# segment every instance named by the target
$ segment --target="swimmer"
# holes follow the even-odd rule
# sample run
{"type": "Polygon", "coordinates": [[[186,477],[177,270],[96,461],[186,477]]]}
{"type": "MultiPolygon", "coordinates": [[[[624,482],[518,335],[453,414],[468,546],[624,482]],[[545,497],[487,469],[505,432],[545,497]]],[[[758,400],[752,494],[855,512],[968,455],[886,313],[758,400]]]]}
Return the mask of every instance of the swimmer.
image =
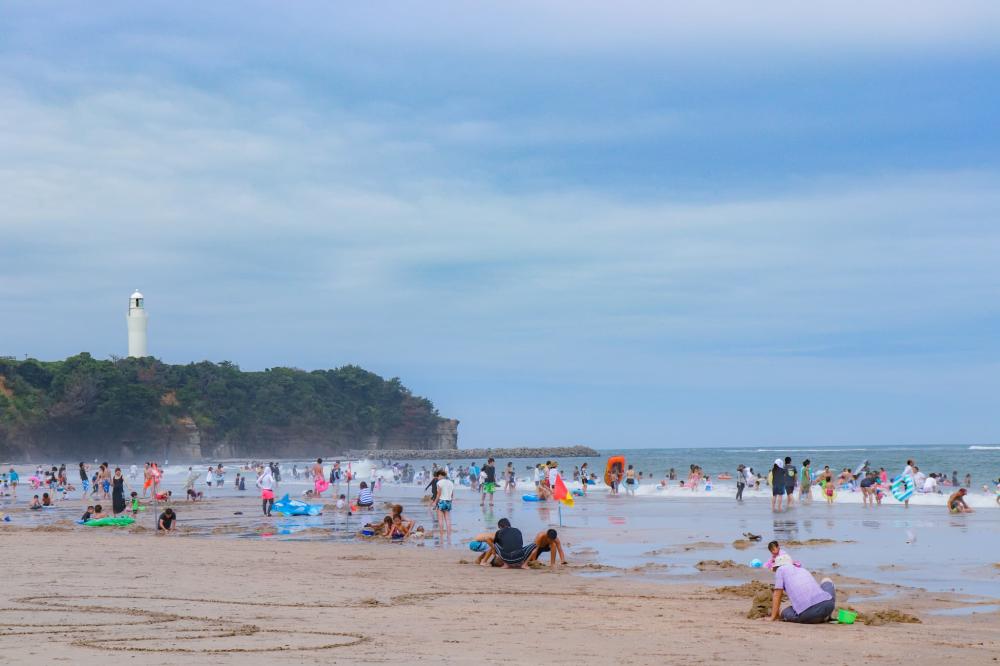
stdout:
{"type": "Polygon", "coordinates": [[[528,562],[536,561],[542,553],[550,552],[550,568],[556,567],[556,558],[557,552],[561,562],[565,566],[566,560],[559,538],[555,529],[548,529],[547,531],[539,532],[534,540],[535,548],[528,558],[528,562]]]}
{"type": "Polygon", "coordinates": [[[967,488],[961,487],[951,495],[948,499],[947,505],[951,513],[972,513],[973,509],[967,505],[964,498],[967,493],[967,488]]]}
{"type": "Polygon", "coordinates": [[[176,516],[172,508],[167,508],[160,514],[157,529],[159,531],[169,532],[173,531],[173,525],[176,520],[176,516]]]}

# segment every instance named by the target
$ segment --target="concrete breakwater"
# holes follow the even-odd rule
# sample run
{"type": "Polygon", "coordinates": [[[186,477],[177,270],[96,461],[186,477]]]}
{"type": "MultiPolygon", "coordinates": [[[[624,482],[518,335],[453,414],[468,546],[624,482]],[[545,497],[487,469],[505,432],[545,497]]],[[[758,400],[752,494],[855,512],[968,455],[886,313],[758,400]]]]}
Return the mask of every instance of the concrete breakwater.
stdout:
{"type": "Polygon", "coordinates": [[[491,456],[497,459],[508,459],[527,458],[540,460],[576,457],[600,457],[598,450],[584,446],[561,446],[559,447],[536,447],[496,448],[421,450],[396,449],[390,450],[350,450],[343,453],[341,457],[355,459],[410,460],[420,459],[446,462],[468,460],[484,460],[491,456]]]}

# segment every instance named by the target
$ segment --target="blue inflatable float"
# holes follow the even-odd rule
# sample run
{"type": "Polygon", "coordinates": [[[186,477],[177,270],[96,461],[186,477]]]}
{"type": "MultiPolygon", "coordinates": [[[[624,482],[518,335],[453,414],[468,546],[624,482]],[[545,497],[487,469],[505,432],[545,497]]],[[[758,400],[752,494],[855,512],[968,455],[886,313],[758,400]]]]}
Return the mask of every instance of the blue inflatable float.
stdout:
{"type": "Polygon", "coordinates": [[[533,494],[526,494],[522,496],[522,500],[528,502],[536,502],[541,501],[537,495],[533,494]]]}
{"type": "Polygon", "coordinates": [[[297,500],[290,499],[287,493],[281,499],[274,502],[272,510],[287,516],[312,516],[321,515],[323,506],[319,505],[313,505],[297,500]]]}

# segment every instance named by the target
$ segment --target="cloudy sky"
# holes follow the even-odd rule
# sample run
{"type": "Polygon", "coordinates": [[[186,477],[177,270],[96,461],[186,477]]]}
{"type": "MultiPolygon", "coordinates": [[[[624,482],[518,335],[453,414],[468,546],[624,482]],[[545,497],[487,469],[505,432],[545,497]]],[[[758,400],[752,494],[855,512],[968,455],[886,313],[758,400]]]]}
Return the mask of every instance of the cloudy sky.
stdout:
{"type": "Polygon", "coordinates": [[[581,443],[600,447],[997,442],[1000,431],[1000,2],[593,2],[312,3],[4,3],[0,22],[0,354],[56,359],[85,350],[99,357],[126,353],[125,307],[137,286],[148,297],[151,353],[166,361],[232,360],[248,370],[283,365],[312,369],[355,363],[403,381],[461,423],[462,446],[581,443]]]}

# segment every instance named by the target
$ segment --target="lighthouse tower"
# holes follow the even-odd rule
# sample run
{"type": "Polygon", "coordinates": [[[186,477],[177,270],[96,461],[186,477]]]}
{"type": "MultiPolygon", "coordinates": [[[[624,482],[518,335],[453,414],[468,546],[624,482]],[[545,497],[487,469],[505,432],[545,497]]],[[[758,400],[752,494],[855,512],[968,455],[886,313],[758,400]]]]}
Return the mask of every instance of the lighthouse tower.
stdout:
{"type": "Polygon", "coordinates": [[[147,316],[144,306],[144,297],[137,289],[130,297],[127,317],[128,337],[128,357],[140,358],[148,356],[147,345],[147,316]]]}

